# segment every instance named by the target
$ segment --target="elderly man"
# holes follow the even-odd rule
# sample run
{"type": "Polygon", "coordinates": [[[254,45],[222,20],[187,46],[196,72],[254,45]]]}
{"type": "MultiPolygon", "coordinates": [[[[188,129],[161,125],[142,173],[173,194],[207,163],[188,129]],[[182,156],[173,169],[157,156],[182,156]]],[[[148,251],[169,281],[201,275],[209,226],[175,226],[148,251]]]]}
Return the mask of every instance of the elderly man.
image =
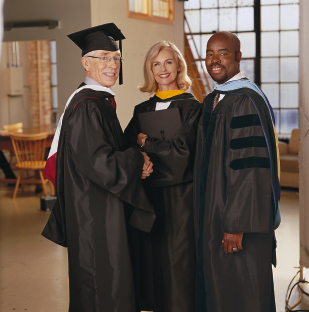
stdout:
{"type": "Polygon", "coordinates": [[[258,87],[242,76],[239,68],[241,59],[240,42],[236,35],[228,32],[218,32],[208,40],[206,54],[206,69],[218,86],[204,99],[202,117],[199,123],[195,169],[195,195],[197,250],[197,306],[196,311],[201,312],[272,312],[276,310],[275,305],[271,262],[275,263],[275,244],[273,231],[280,224],[280,213],[278,205],[279,190],[278,177],[276,138],[272,111],[267,99],[258,87]]]}
{"type": "Polygon", "coordinates": [[[125,150],[122,131],[115,110],[114,92],[110,89],[118,79],[121,63],[121,53],[115,40],[125,39],[116,25],[110,23],[74,33],[68,36],[82,49],[82,64],[86,72],[86,79],[72,95],[68,101],[52,146],[45,170],[45,176],[53,180],[56,165],[55,185],[57,201],[42,235],[58,244],[68,248],[70,295],[70,312],[124,312],[136,312],[133,273],[130,252],[130,232],[127,226],[129,223],[142,231],[150,231],[155,217],[152,208],[142,188],[141,177],[146,178],[152,171],[152,164],[147,156],[132,148],[125,150]]]}

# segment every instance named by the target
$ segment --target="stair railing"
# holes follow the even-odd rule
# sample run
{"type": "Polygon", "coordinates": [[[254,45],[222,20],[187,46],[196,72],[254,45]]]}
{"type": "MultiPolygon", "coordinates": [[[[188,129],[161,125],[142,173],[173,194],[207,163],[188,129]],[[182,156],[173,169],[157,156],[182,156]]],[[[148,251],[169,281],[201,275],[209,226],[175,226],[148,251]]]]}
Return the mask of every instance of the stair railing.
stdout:
{"type": "Polygon", "coordinates": [[[200,64],[203,73],[204,79],[205,77],[206,82],[209,92],[212,92],[212,90],[206,74],[203,66],[203,62],[200,55],[192,33],[191,30],[190,26],[186,17],[184,13],[184,19],[188,27],[189,32],[193,42],[200,64]]]}

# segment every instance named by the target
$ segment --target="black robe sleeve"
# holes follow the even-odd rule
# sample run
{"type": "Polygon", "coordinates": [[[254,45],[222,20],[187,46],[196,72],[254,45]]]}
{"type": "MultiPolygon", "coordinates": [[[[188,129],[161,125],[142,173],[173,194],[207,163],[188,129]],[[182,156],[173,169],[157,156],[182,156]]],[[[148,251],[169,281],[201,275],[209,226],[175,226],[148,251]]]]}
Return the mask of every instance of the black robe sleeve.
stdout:
{"type": "MultiPolygon", "coordinates": [[[[193,179],[193,168],[196,139],[196,135],[198,119],[200,115],[200,102],[190,100],[191,103],[187,103],[188,109],[182,109],[182,127],[181,131],[176,139],[162,140],[147,138],[143,149],[147,154],[154,165],[154,171],[149,178],[146,179],[146,183],[151,186],[168,186],[190,181],[193,179]]],[[[141,132],[138,120],[139,107],[136,107],[133,117],[125,131],[125,137],[131,146],[134,146],[140,149],[136,143],[137,135],[141,132]]]]}
{"type": "Polygon", "coordinates": [[[221,132],[226,134],[225,159],[226,183],[226,202],[223,213],[222,221],[223,231],[226,233],[248,233],[252,232],[261,233],[268,233],[270,229],[271,210],[272,212],[270,165],[266,142],[257,112],[249,97],[243,95],[238,97],[238,101],[231,107],[231,114],[226,120],[226,130],[221,132]]]}
{"type": "Polygon", "coordinates": [[[113,136],[118,136],[109,125],[103,123],[107,121],[101,119],[97,108],[92,101],[86,100],[82,103],[78,104],[74,112],[69,119],[66,136],[67,148],[74,164],[79,172],[86,177],[100,186],[136,208],[131,215],[130,224],[144,231],[150,231],[155,217],[153,213],[152,207],[147,198],[142,186],[141,176],[144,160],[143,154],[133,148],[122,151],[115,150],[107,142],[113,140],[113,136]]]}

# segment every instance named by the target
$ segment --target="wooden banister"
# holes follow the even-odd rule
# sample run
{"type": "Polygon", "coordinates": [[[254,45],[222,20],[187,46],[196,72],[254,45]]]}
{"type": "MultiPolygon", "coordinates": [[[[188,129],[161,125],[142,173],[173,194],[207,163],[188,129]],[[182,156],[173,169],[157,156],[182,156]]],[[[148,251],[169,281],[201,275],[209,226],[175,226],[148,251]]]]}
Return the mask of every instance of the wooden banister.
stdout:
{"type": "Polygon", "coordinates": [[[192,33],[191,30],[190,26],[186,17],[184,13],[184,19],[188,27],[189,32],[193,42],[196,52],[198,56],[198,59],[200,63],[203,75],[207,85],[209,92],[213,92],[212,91],[209,81],[202,64],[203,64],[203,62],[200,55],[196,44],[192,33]]]}

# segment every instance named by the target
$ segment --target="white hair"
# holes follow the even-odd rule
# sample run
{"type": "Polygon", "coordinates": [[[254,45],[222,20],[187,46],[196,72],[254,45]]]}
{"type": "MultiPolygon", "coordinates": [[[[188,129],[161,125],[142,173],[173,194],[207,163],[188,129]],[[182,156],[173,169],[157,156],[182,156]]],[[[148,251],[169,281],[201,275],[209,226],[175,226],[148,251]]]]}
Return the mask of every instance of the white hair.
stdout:
{"type": "MultiPolygon", "coordinates": [[[[83,57],[94,56],[95,52],[95,50],[94,50],[92,51],[91,51],[85,54],[83,57]]],[[[94,60],[90,57],[89,60],[91,62],[94,60]]]]}

